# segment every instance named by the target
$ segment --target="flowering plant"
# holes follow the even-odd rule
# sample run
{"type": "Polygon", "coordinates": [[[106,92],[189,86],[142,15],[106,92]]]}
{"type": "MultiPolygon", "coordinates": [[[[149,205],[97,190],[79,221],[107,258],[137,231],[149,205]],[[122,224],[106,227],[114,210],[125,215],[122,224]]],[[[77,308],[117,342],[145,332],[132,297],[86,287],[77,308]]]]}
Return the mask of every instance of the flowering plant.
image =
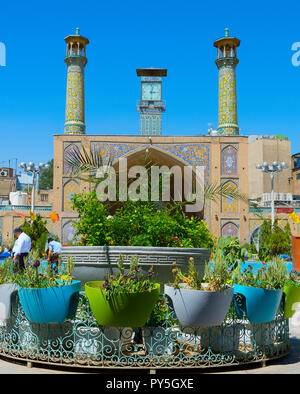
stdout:
{"type": "Polygon", "coordinates": [[[212,261],[207,263],[205,267],[205,272],[203,282],[207,284],[207,290],[212,291],[221,291],[227,288],[232,285],[232,271],[228,264],[224,258],[222,252],[215,253],[212,261]]]}
{"type": "Polygon", "coordinates": [[[43,288],[48,287],[61,286],[66,285],[72,283],[73,278],[72,274],[74,267],[74,265],[72,257],[69,257],[66,264],[62,265],[61,259],[59,259],[58,264],[58,268],[57,273],[53,271],[51,264],[41,266],[41,264],[38,252],[34,250],[32,253],[30,253],[26,261],[26,268],[23,270],[18,272],[13,276],[12,281],[21,287],[30,288],[43,288]]]}
{"type": "Polygon", "coordinates": [[[267,263],[263,262],[262,267],[258,269],[256,273],[253,273],[253,268],[250,264],[246,269],[243,270],[240,264],[237,267],[233,272],[232,281],[237,284],[246,286],[262,288],[267,289],[281,289],[284,285],[288,277],[285,263],[279,257],[275,257],[272,262],[267,263]]]}
{"type": "Polygon", "coordinates": [[[300,287],[300,275],[294,268],[289,274],[286,279],[285,284],[286,285],[291,286],[300,287]]]}
{"type": "Polygon", "coordinates": [[[184,284],[189,288],[197,290],[201,290],[202,288],[201,280],[200,280],[198,271],[195,268],[194,262],[194,258],[190,257],[189,259],[188,266],[188,273],[182,273],[181,269],[177,267],[176,266],[176,262],[173,263],[173,267],[172,272],[174,276],[174,287],[177,288],[183,287],[182,284],[184,284]]]}
{"type": "MultiPolygon", "coordinates": [[[[187,274],[183,274],[180,269],[174,267],[172,271],[174,275],[174,287],[177,288],[181,287],[180,284],[184,283],[188,288],[196,290],[213,291],[218,291],[222,290],[232,283],[231,278],[231,272],[224,260],[218,255],[216,255],[214,261],[206,263],[205,268],[205,272],[204,276],[202,280],[200,280],[198,271],[195,269],[194,260],[192,257],[189,260],[189,268],[187,274]]],[[[177,264],[173,262],[174,266],[177,264]]]]}
{"type": "Polygon", "coordinates": [[[10,283],[12,283],[14,275],[12,266],[11,261],[11,259],[7,258],[9,259],[5,259],[3,263],[1,264],[0,269],[0,285],[10,283]]]}
{"type": "Polygon", "coordinates": [[[119,294],[125,294],[145,292],[154,290],[158,286],[154,281],[155,274],[152,266],[148,271],[146,275],[139,266],[139,259],[136,257],[132,257],[130,261],[130,267],[128,273],[125,272],[124,263],[124,256],[120,256],[118,262],[118,267],[119,271],[118,275],[111,275],[103,277],[105,280],[102,286],[102,289],[105,293],[106,299],[108,300],[115,296],[119,294]]]}

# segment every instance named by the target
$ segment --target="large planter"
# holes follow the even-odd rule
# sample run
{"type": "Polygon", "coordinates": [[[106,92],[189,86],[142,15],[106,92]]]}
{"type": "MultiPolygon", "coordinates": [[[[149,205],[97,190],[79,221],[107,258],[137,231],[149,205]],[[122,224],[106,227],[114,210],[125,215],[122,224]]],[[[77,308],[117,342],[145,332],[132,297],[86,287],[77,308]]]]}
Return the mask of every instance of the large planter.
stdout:
{"type": "Polygon", "coordinates": [[[229,309],[233,294],[233,288],[228,288],[222,291],[215,292],[209,291],[196,290],[185,288],[181,288],[177,289],[169,285],[165,285],[165,294],[171,298],[176,316],[183,327],[196,327],[203,326],[205,327],[221,325],[223,322],[229,309]]]}
{"type": "Polygon", "coordinates": [[[35,289],[33,288],[27,288],[19,287],[19,298],[27,318],[30,322],[37,323],[62,323],[67,319],[71,319],[75,317],[79,299],[79,293],[81,289],[81,285],[80,281],[73,281],[71,285],[67,285],[35,289]]]}
{"type": "Polygon", "coordinates": [[[124,255],[124,266],[129,268],[130,259],[134,256],[138,256],[140,260],[139,266],[146,271],[153,265],[154,271],[157,275],[156,279],[162,285],[172,281],[172,263],[176,261],[176,266],[184,272],[188,272],[188,262],[190,257],[194,257],[195,267],[199,274],[201,279],[204,274],[205,263],[209,260],[211,253],[209,249],[193,248],[179,248],[157,247],[109,246],[70,246],[62,248],[62,261],[66,262],[68,256],[72,256],[75,266],[73,274],[75,278],[81,281],[83,285],[87,282],[97,280],[102,281],[107,274],[118,273],[117,263],[120,255],[124,255]]]}
{"type": "Polygon", "coordinates": [[[11,315],[12,301],[13,294],[17,292],[18,288],[16,284],[7,283],[9,284],[4,284],[0,285],[0,321],[3,325],[9,319],[11,315]]]}
{"type": "Polygon", "coordinates": [[[152,311],[160,295],[160,285],[157,283],[155,289],[150,292],[146,292],[129,294],[120,294],[113,297],[109,300],[106,300],[105,293],[102,289],[103,281],[92,281],[85,284],[85,293],[88,298],[91,309],[99,325],[105,326],[122,327],[143,327],[150,317],[152,311]]]}
{"type": "Polygon", "coordinates": [[[300,301],[300,286],[296,286],[286,285],[283,290],[284,296],[284,316],[285,318],[289,318],[293,317],[297,307],[297,305],[300,301]]]}
{"type": "Polygon", "coordinates": [[[298,272],[300,272],[300,236],[292,236],[292,254],[293,268],[298,272]]]}
{"type": "Polygon", "coordinates": [[[252,323],[263,323],[268,322],[274,320],[281,301],[283,290],[281,289],[276,290],[268,289],[258,288],[247,286],[234,284],[234,292],[235,296],[234,299],[237,315],[242,318],[244,311],[248,319],[252,323]],[[240,297],[244,298],[245,311],[241,310],[239,303],[238,304],[236,294],[240,297]]]}

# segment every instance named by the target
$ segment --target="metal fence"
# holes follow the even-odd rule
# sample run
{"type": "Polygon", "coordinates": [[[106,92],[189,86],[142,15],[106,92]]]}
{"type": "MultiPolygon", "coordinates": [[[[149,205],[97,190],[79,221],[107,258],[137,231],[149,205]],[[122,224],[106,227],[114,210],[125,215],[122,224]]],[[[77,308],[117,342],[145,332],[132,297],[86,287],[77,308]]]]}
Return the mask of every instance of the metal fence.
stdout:
{"type": "Polygon", "coordinates": [[[162,295],[162,300],[166,300],[166,308],[163,323],[158,326],[147,326],[140,328],[133,328],[103,327],[98,325],[90,309],[88,300],[84,293],[80,293],[80,300],[75,319],[69,320],[62,324],[45,324],[29,323],[19,302],[17,293],[15,293],[12,305],[12,313],[10,319],[0,327],[0,355],[6,356],[29,362],[40,363],[72,367],[109,369],[114,368],[149,369],[200,368],[234,366],[248,363],[259,362],[281,357],[289,352],[289,332],[288,319],[283,318],[283,302],[275,319],[268,323],[261,323],[251,324],[245,317],[237,318],[233,303],[222,326],[210,327],[182,328],[177,322],[171,303],[167,296],[162,295]]]}

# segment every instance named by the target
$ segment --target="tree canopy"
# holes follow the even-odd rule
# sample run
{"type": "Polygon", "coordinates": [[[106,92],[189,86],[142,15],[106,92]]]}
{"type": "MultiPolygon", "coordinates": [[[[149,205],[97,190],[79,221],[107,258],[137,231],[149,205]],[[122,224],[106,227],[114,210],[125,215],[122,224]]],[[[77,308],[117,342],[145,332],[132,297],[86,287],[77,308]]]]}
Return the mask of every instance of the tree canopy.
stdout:
{"type": "Polygon", "coordinates": [[[52,159],[46,163],[50,165],[49,169],[43,171],[40,176],[40,182],[39,186],[41,190],[49,190],[53,188],[53,159],[52,159]]]}

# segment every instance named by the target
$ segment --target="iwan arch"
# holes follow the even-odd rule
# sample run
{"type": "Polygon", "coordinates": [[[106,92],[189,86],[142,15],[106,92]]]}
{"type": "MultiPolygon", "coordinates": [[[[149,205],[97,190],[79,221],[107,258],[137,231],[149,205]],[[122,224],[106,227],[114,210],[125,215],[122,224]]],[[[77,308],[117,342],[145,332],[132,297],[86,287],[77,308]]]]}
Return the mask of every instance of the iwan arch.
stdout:
{"type": "MultiPolygon", "coordinates": [[[[279,141],[273,138],[251,138],[239,134],[237,115],[236,75],[235,70],[238,63],[237,48],[241,42],[237,39],[229,36],[227,28],[223,38],[216,40],[214,44],[218,50],[217,66],[219,71],[219,124],[216,132],[199,136],[164,136],[162,130],[162,115],[166,108],[161,94],[162,78],[167,76],[167,69],[138,69],[137,74],[141,79],[141,96],[138,106],[141,122],[140,135],[105,135],[87,134],[84,115],[84,71],[86,63],[86,46],[89,42],[86,38],[81,36],[77,28],[76,34],[67,37],[67,55],[65,59],[68,69],[66,112],[66,118],[64,134],[54,136],[54,172],[53,209],[60,215],[60,221],[53,224],[53,231],[61,237],[65,244],[73,239],[73,231],[72,221],[76,219],[76,212],[72,211],[70,199],[74,193],[89,191],[90,185],[70,178],[65,156],[74,150],[84,149],[100,152],[105,161],[112,156],[116,161],[125,156],[133,165],[137,157],[140,165],[141,156],[147,150],[151,151],[158,165],[165,165],[171,167],[175,164],[201,166],[205,167],[205,182],[212,184],[225,184],[230,183],[231,187],[253,199],[260,199],[261,194],[269,191],[268,179],[255,168],[255,164],[265,161],[265,147],[267,143],[270,160],[285,161],[289,163],[291,154],[290,140],[279,141]]],[[[208,204],[205,211],[205,218],[211,231],[217,236],[238,236],[242,242],[248,242],[250,235],[261,223],[262,218],[249,211],[248,203],[223,198],[221,202],[208,204]]],[[[280,192],[286,193],[290,192],[288,180],[290,169],[279,175],[274,187],[280,187],[280,192]]],[[[282,227],[286,222],[286,215],[282,214],[279,216],[282,227]]],[[[270,217],[269,212],[263,212],[264,217],[270,217]]]]}

